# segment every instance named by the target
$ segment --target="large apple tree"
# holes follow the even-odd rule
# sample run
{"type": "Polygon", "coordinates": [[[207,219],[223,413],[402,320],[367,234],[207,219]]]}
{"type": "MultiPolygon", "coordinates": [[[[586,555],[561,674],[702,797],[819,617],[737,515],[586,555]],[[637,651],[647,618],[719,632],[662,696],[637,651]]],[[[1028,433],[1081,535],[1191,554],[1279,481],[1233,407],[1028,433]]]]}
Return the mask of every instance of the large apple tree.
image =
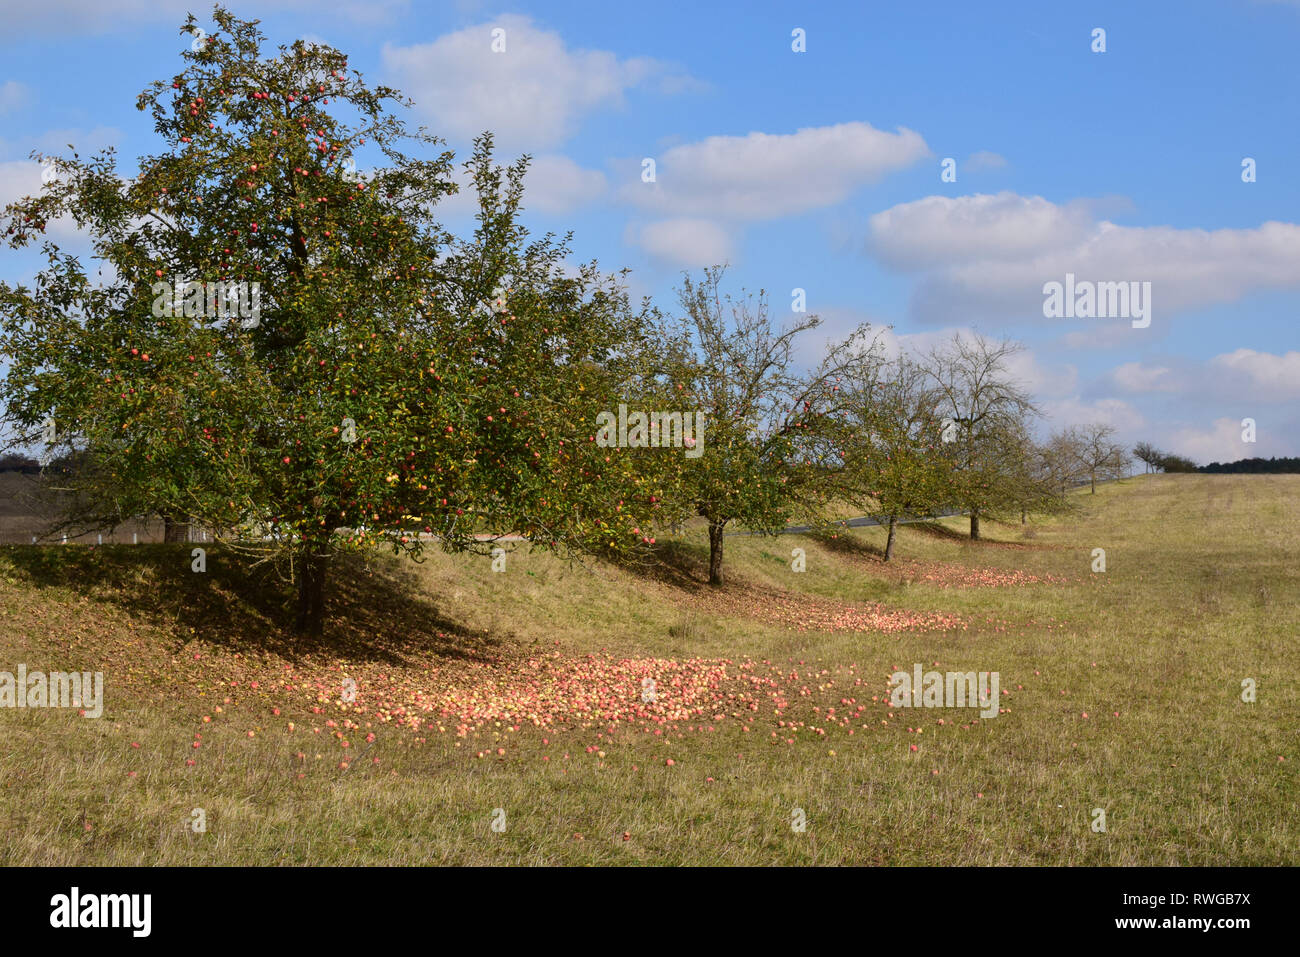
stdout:
{"type": "Polygon", "coordinates": [[[451,154],[423,130],[410,132],[392,110],[406,102],[390,87],[369,87],[338,50],[298,41],[268,57],[258,28],[217,7],[210,34],[190,19],[182,29],[197,36],[181,72],[144,90],[137,105],[151,114],[162,147],[127,178],[111,150],[94,157],[44,157],[59,173],[40,195],[10,205],[1,224],[12,247],[40,243],[48,263],[31,287],[0,284],[0,349],[9,363],[0,390],[10,422],[32,438],[54,422],[58,444],[81,451],[92,464],[68,481],[83,517],[107,526],[144,511],[194,517],[231,548],[288,565],[297,581],[297,628],[314,635],[324,627],[327,568],[336,550],[380,542],[417,555],[426,546],[483,553],[508,532],[544,548],[630,553],[650,541],[672,465],[641,450],[597,448],[594,419],[630,390],[671,389],[655,354],[649,306],[633,307],[619,281],[590,266],[567,268],[565,242],[531,238],[519,222],[526,159],[504,169],[492,161],[490,136],[481,137],[466,167],[478,196],[478,224],[471,237],[453,238],[436,219],[439,199],[454,191],[451,154]],[[42,238],[49,221],[74,220],[100,263],[95,282],[77,256],[42,238]],[[377,159],[365,175],[356,166],[363,150],[377,159]]]}

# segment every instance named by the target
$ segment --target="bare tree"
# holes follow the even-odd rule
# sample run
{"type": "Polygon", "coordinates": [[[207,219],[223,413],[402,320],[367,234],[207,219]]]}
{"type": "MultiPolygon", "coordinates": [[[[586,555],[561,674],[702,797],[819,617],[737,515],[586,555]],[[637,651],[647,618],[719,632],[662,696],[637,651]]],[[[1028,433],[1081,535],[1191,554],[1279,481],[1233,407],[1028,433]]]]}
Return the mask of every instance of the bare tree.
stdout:
{"type": "Polygon", "coordinates": [[[994,343],[978,335],[968,339],[956,333],[951,340],[927,353],[923,363],[938,393],[942,441],[954,443],[954,499],[970,512],[970,538],[980,539],[980,515],[1010,506],[1016,497],[1015,476],[1009,468],[1029,420],[1039,414],[1025,390],[1010,377],[1006,364],[1022,347],[1006,340],[994,343]]]}
{"type": "Polygon", "coordinates": [[[1065,493],[1068,484],[1077,473],[1077,455],[1066,438],[1055,434],[1045,443],[1036,442],[1026,427],[1011,446],[1007,463],[1007,484],[1014,494],[1013,504],[1019,507],[1021,524],[1027,523],[1029,513],[1059,513],[1068,509],[1065,493]]]}
{"type": "Polygon", "coordinates": [[[1100,423],[1093,423],[1074,429],[1078,444],[1078,453],[1081,469],[1091,482],[1091,493],[1095,495],[1097,479],[1118,478],[1126,474],[1131,462],[1129,455],[1123,446],[1113,440],[1116,430],[1111,426],[1100,423]]]}
{"type": "Polygon", "coordinates": [[[1166,455],[1150,443],[1144,441],[1137,444],[1132,451],[1134,456],[1145,464],[1145,472],[1159,471],[1161,461],[1166,455]]]}
{"type": "Polygon", "coordinates": [[[1069,488],[1082,473],[1082,451],[1081,440],[1076,429],[1067,429],[1052,434],[1042,449],[1042,465],[1054,490],[1064,499],[1069,488]]]}

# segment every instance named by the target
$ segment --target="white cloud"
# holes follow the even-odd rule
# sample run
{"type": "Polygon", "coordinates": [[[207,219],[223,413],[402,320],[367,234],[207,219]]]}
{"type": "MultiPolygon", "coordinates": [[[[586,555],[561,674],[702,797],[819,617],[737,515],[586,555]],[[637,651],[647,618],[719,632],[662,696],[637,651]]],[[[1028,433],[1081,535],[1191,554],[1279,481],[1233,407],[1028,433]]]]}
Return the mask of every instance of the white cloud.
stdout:
{"type": "Polygon", "coordinates": [[[1075,248],[1088,237],[1092,224],[1087,208],[1082,204],[1059,206],[1039,197],[1024,197],[1005,191],[995,195],[981,194],[958,197],[932,196],[895,206],[870,217],[867,248],[887,265],[906,271],[928,270],[989,261],[1016,263],[1041,254],[1046,250],[1075,248]]]}
{"type": "Polygon", "coordinates": [[[565,156],[553,154],[534,157],[525,178],[523,207],[553,214],[565,213],[600,198],[607,189],[607,182],[603,172],[584,168],[565,156]]]}
{"type": "MultiPolygon", "coordinates": [[[[555,153],[534,157],[525,176],[522,206],[524,210],[554,215],[569,212],[602,197],[609,188],[603,172],[582,167],[567,157],[555,153]]],[[[439,201],[435,208],[436,215],[444,221],[473,217],[478,211],[478,199],[473,180],[461,164],[450,170],[450,178],[458,185],[458,192],[439,201]]],[[[514,161],[514,157],[494,157],[499,164],[508,165],[514,161]]]]}
{"type": "Polygon", "coordinates": [[[1202,466],[1213,461],[1230,462],[1263,454],[1257,450],[1256,444],[1242,442],[1242,428],[1240,419],[1217,418],[1210,429],[1187,427],[1175,431],[1168,441],[1174,453],[1186,456],[1202,466]]]}
{"type": "Polygon", "coordinates": [[[643,249],[661,264],[694,270],[733,261],[732,242],[726,231],[714,221],[700,219],[678,218],[654,222],[640,228],[629,228],[628,240],[643,249]]]}
{"type": "Polygon", "coordinates": [[[642,159],[627,163],[628,181],[621,191],[622,198],[631,204],[665,215],[712,216],[735,220],[767,220],[796,214],[841,203],[856,189],[906,167],[930,154],[921,135],[902,127],[895,134],[879,130],[864,122],[849,122],[836,125],[801,129],[791,134],[750,133],[745,136],[714,136],[698,142],[673,146],[656,158],[656,182],[641,182],[642,159]]]}
{"type": "Polygon", "coordinates": [[[1078,389],[1079,377],[1077,367],[1069,363],[1045,364],[1032,350],[1026,349],[1008,358],[1006,365],[1008,372],[1012,378],[1021,383],[1035,396],[1046,397],[1066,395],[1078,389]]]}
{"type": "MultiPolygon", "coordinates": [[[[1300,286],[1300,225],[1271,221],[1252,229],[1180,229],[1166,226],[1126,227],[1093,217],[1090,204],[1080,202],[1058,205],[1044,199],[1005,192],[994,195],[979,194],[954,198],[935,196],[899,205],[871,217],[867,247],[878,259],[895,268],[923,273],[912,304],[917,317],[937,322],[958,309],[973,317],[1042,316],[1043,284],[1073,273],[1079,281],[1151,281],[1153,322],[1160,322],[1178,311],[1237,300],[1260,289],[1300,286]]],[[[1107,320],[1068,320],[1072,322],[1103,322],[1107,320]]]]}
{"type": "Polygon", "coordinates": [[[1133,430],[1142,428],[1146,423],[1146,419],[1138,409],[1122,399],[1108,398],[1086,401],[1077,396],[1045,401],[1042,405],[1050,431],[1059,431],[1064,428],[1099,423],[1113,426],[1123,436],[1133,436],[1133,430]]]}
{"type": "Polygon", "coordinates": [[[1185,388],[1186,384],[1182,377],[1176,376],[1169,366],[1149,366],[1139,362],[1129,362],[1119,366],[1112,372],[1111,376],[1116,386],[1124,391],[1132,393],[1179,392],[1185,388]]]}
{"type": "Polygon", "coordinates": [[[1110,379],[1117,388],[1134,394],[1153,393],[1180,394],[1205,400],[1243,402],[1282,402],[1300,399],[1300,352],[1291,351],[1281,355],[1242,348],[1218,355],[1205,362],[1176,359],[1154,364],[1131,362],[1120,365],[1111,374],[1110,379]]]}
{"type": "Polygon", "coordinates": [[[1006,159],[999,154],[989,151],[977,151],[967,158],[964,164],[964,169],[969,172],[979,172],[1004,168],[1008,165],[1006,159]]]}
{"type": "Polygon", "coordinates": [[[1219,371],[1237,381],[1244,398],[1257,398],[1267,400],[1277,400],[1300,399],[1300,351],[1290,351],[1282,355],[1261,352],[1241,347],[1233,352],[1216,356],[1210,363],[1219,371]]]}
{"type": "Polygon", "coordinates": [[[646,57],[621,60],[609,51],[568,50],[559,33],[538,28],[527,16],[504,15],[492,21],[444,35],[430,43],[402,47],[386,44],[382,51],[383,66],[396,78],[396,85],[436,124],[435,133],[466,142],[485,130],[492,130],[500,147],[506,151],[545,149],[561,143],[574,134],[585,115],[596,110],[622,107],[627,90],[652,84],[669,93],[690,84],[671,65],[646,57]],[[505,52],[493,52],[493,30],[504,30],[505,52]]]}

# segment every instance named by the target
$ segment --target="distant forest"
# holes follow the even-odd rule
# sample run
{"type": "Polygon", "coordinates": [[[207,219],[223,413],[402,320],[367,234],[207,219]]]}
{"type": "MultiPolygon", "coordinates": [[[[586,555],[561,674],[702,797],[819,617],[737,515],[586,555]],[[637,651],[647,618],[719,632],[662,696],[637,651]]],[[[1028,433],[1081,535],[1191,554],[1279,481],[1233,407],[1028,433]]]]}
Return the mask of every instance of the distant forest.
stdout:
{"type": "Polygon", "coordinates": [[[1266,459],[1255,457],[1224,464],[1216,462],[1201,467],[1197,470],[1204,473],[1300,473],[1300,458],[1294,457],[1266,459]]]}
{"type": "Polygon", "coordinates": [[[0,472],[15,471],[31,474],[38,474],[41,469],[37,459],[17,454],[0,455],[0,472]]]}

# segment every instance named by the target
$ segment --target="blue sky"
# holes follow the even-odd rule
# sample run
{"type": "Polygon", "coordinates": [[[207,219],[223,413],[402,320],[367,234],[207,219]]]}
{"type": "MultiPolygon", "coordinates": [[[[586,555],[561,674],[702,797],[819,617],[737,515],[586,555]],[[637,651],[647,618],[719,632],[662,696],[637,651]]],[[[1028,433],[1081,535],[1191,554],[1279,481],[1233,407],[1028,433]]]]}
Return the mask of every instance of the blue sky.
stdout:
{"type": "MultiPolygon", "coordinates": [[[[525,202],[533,229],[575,230],[574,258],[632,270],[631,287],[670,309],[681,271],[727,260],[734,286],[769,290],[775,313],[786,316],[796,286],[833,336],[862,321],[889,327],[888,344],[916,347],[970,329],[1025,344],[1015,368],[1047,413],[1046,428],[1106,420],[1129,442],[1145,439],[1201,462],[1300,452],[1300,132],[1295,51],[1300,45],[1300,1],[708,4],[319,2],[228,3],[239,16],[259,18],[274,43],[305,37],[341,48],[369,81],[394,84],[417,102],[410,114],[463,154],[478,130],[494,129],[504,159],[528,151],[536,158],[525,202]],[[1125,319],[1045,318],[1042,286],[1069,273],[1094,282],[1151,282],[1151,323],[1138,329],[1125,319]],[[1257,421],[1257,442],[1242,442],[1241,419],[1257,421]],[[505,30],[505,52],[491,52],[493,28],[505,30]],[[956,182],[940,180],[945,158],[956,162],[956,182]],[[1242,182],[1242,161],[1255,160],[1256,182],[1242,182]],[[646,157],[656,162],[655,183],[641,181],[646,157]],[[806,53],[791,50],[795,28],[805,31],[806,53]],[[1093,52],[1095,28],[1105,29],[1106,52],[1093,52]]],[[[175,74],[189,40],[176,32],[188,9],[206,21],[211,6],[163,0],[0,2],[0,203],[38,189],[40,170],[28,153],[115,145],[125,161],[160,148],[134,97],[148,82],[175,74]]],[[[0,276],[14,282],[32,275],[32,256],[0,254],[0,276]]],[[[467,225],[463,201],[446,210],[450,226],[467,225]]]]}

